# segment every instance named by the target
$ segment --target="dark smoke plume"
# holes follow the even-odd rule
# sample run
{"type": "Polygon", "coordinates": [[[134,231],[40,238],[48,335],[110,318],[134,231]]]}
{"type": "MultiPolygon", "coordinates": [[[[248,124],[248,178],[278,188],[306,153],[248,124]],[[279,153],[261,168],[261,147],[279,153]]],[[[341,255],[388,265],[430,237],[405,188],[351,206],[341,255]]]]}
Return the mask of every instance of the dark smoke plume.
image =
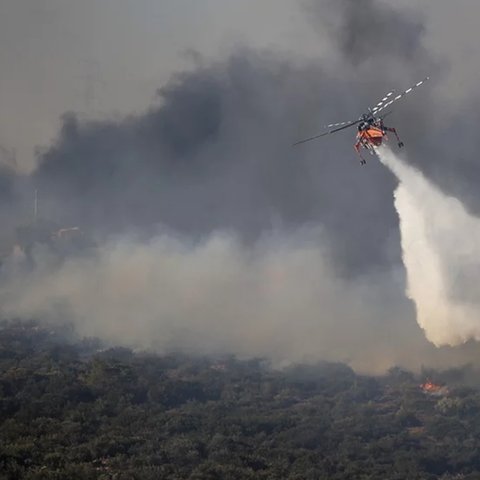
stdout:
{"type": "MultiPolygon", "coordinates": [[[[74,223],[105,233],[149,229],[159,224],[195,237],[220,229],[233,230],[245,240],[252,241],[273,225],[295,228],[306,223],[321,223],[327,230],[339,268],[352,272],[399,259],[395,217],[389,194],[394,184],[387,172],[373,166],[367,174],[357,168],[356,159],[344,135],[296,149],[290,147],[291,142],[320,128],[327,122],[352,118],[378,99],[389,86],[406,85],[433,65],[422,44],[422,26],[417,19],[373,1],[312,2],[309,8],[318,15],[317,28],[331,28],[331,48],[345,61],[335,68],[328,62],[295,62],[282,55],[245,49],[234,53],[229,58],[176,76],[160,91],[156,105],[144,114],[116,122],[81,122],[72,115],[65,116],[58,140],[39,160],[35,180],[49,214],[59,221],[74,223]],[[368,18],[374,18],[385,28],[368,29],[368,18]],[[377,68],[382,60],[387,60],[392,69],[377,68]],[[367,62],[368,69],[358,65],[367,62]],[[395,71],[403,74],[396,79],[395,71]]],[[[403,107],[411,114],[414,106],[403,107]]]]}
{"type": "Polygon", "coordinates": [[[416,61],[424,61],[428,55],[422,47],[422,42],[425,31],[424,20],[418,13],[408,12],[397,9],[382,1],[376,0],[324,0],[307,3],[307,8],[313,16],[315,26],[319,29],[327,29],[337,47],[337,52],[343,54],[348,61],[357,66],[364,62],[371,61],[377,64],[382,61],[403,61],[411,65],[416,61]]]}

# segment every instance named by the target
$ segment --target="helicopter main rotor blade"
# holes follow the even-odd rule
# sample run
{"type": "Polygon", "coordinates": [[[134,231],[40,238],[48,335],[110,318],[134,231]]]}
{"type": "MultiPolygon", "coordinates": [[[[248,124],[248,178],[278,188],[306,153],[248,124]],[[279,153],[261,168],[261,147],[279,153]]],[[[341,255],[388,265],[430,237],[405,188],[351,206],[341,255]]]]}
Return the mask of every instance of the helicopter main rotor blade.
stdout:
{"type": "Polygon", "coordinates": [[[387,108],[395,102],[399,100],[420,86],[424,83],[429,80],[429,77],[427,77],[421,81],[417,83],[400,94],[389,100],[388,102],[384,103],[383,102],[387,97],[380,102],[372,109],[372,113],[375,115],[379,113],[381,111],[387,108]]]}
{"type": "Polygon", "coordinates": [[[395,92],[395,90],[391,90],[393,91],[388,92],[383,99],[379,101],[376,106],[371,109],[368,110],[371,110],[373,112],[375,112],[386,103],[395,92]]]}
{"type": "Polygon", "coordinates": [[[343,122],[342,122],[331,124],[326,125],[326,128],[330,128],[335,127],[344,126],[344,125],[352,123],[352,121],[345,121],[343,122]]]}
{"type": "Polygon", "coordinates": [[[315,136],[304,139],[294,143],[292,146],[294,146],[314,140],[327,135],[332,134],[350,127],[357,124],[363,120],[356,120],[358,121],[351,122],[339,128],[334,129],[315,136]]]}

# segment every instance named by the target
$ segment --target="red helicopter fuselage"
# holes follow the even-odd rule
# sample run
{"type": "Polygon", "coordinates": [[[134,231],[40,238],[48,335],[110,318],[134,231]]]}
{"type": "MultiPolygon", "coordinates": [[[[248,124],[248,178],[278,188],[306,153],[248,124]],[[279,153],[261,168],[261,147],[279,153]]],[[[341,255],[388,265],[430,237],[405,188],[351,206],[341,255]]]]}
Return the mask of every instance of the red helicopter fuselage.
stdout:
{"type": "Polygon", "coordinates": [[[370,127],[357,133],[357,142],[366,147],[369,144],[375,147],[377,147],[381,145],[384,137],[386,136],[385,132],[379,128],[374,126],[370,126],[370,127]]]}
{"type": "Polygon", "coordinates": [[[401,142],[395,129],[384,125],[381,119],[373,123],[359,127],[356,137],[356,142],[354,147],[361,159],[361,164],[365,164],[366,160],[362,156],[360,151],[362,146],[372,154],[375,154],[375,148],[381,146],[384,139],[387,139],[387,132],[393,132],[397,139],[399,147],[403,147],[403,142],[401,142]]]}

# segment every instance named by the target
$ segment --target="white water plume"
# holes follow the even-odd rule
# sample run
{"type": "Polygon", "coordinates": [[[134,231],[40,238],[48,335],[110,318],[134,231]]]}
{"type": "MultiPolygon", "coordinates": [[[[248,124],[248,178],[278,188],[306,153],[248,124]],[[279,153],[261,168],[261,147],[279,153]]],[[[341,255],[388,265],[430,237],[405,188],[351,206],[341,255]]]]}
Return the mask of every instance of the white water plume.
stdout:
{"type": "Polygon", "coordinates": [[[480,272],[480,219],[470,214],[459,200],[443,193],[435,186],[418,170],[406,164],[389,150],[382,147],[379,151],[380,159],[398,178],[399,184],[394,194],[396,209],[399,215],[403,261],[407,272],[407,295],[415,303],[418,323],[424,330],[427,338],[437,346],[447,345],[454,346],[464,343],[471,339],[480,340],[480,300],[478,279],[480,272]]]}

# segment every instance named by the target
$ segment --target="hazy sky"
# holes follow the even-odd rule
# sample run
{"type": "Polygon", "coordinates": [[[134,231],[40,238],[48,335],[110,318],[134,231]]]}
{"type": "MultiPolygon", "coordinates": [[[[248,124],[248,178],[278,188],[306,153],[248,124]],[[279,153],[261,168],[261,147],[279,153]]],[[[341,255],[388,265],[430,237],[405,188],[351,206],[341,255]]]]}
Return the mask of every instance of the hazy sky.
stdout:
{"type": "MultiPolygon", "coordinates": [[[[15,262],[0,291],[10,303],[10,315],[72,318],[83,333],[129,343],[138,332],[139,345],[159,341],[172,348],[221,351],[299,360],[308,356],[352,361],[362,368],[383,367],[405,359],[419,363],[436,352],[415,323],[413,306],[405,296],[399,214],[404,226],[405,214],[395,211],[392,195],[399,181],[373,157],[366,167],[360,167],[352,147],[353,131],[294,149],[290,144],[332,122],[353,118],[392,88],[402,89],[431,74],[432,81],[397,107],[390,120],[405,141],[403,159],[421,171],[440,195],[457,197],[469,213],[480,216],[477,126],[480,121],[480,99],[476,84],[480,61],[477,21],[480,10],[478,1],[416,0],[84,0],[2,0],[0,15],[0,146],[16,149],[19,166],[33,175],[17,175],[6,167],[0,168],[0,220],[2,232],[17,226],[20,218],[30,218],[33,190],[40,191],[40,216],[60,226],[78,226],[95,237],[100,247],[92,259],[72,259],[58,267],[41,247],[32,253],[38,268],[17,280],[15,262]],[[33,152],[36,146],[46,146],[35,169],[33,152]]],[[[453,226],[455,252],[474,229],[453,226]]],[[[442,220],[450,203],[433,201],[434,210],[442,220]]],[[[425,188],[413,211],[428,203],[425,188]]],[[[473,352],[453,349],[463,358],[470,359],[473,352]]],[[[441,221],[438,238],[444,239],[441,221]]],[[[470,279],[471,267],[462,276],[470,279]]]]}
{"type": "Polygon", "coordinates": [[[18,149],[19,162],[25,164],[31,162],[31,152],[34,145],[48,143],[59,126],[58,117],[68,109],[93,115],[100,115],[138,111],[144,108],[151,102],[157,88],[166,81],[171,73],[192,63],[187,50],[193,49],[207,56],[214,56],[239,42],[262,46],[280,45],[285,48],[308,44],[309,34],[302,28],[303,14],[288,0],[247,1],[215,0],[139,0],[88,0],[80,2],[69,0],[2,0],[0,10],[0,62],[3,67],[0,79],[0,144],[18,149]]]}
{"type": "MultiPolygon", "coordinates": [[[[324,45],[320,36],[311,26],[302,0],[85,0],[81,2],[70,0],[0,0],[0,145],[17,151],[17,162],[23,169],[32,166],[34,147],[49,144],[59,128],[59,117],[66,111],[72,110],[88,116],[110,116],[143,110],[151,103],[156,91],[174,71],[191,66],[194,58],[186,53],[192,49],[209,58],[225,54],[239,44],[293,52],[299,55],[322,56],[324,45]]],[[[476,0],[387,0],[396,6],[413,7],[425,12],[427,33],[425,40],[431,50],[448,58],[452,67],[449,84],[436,87],[447,89],[455,96],[463,95],[474,86],[480,63],[477,22],[480,6],[476,0]]]]}

